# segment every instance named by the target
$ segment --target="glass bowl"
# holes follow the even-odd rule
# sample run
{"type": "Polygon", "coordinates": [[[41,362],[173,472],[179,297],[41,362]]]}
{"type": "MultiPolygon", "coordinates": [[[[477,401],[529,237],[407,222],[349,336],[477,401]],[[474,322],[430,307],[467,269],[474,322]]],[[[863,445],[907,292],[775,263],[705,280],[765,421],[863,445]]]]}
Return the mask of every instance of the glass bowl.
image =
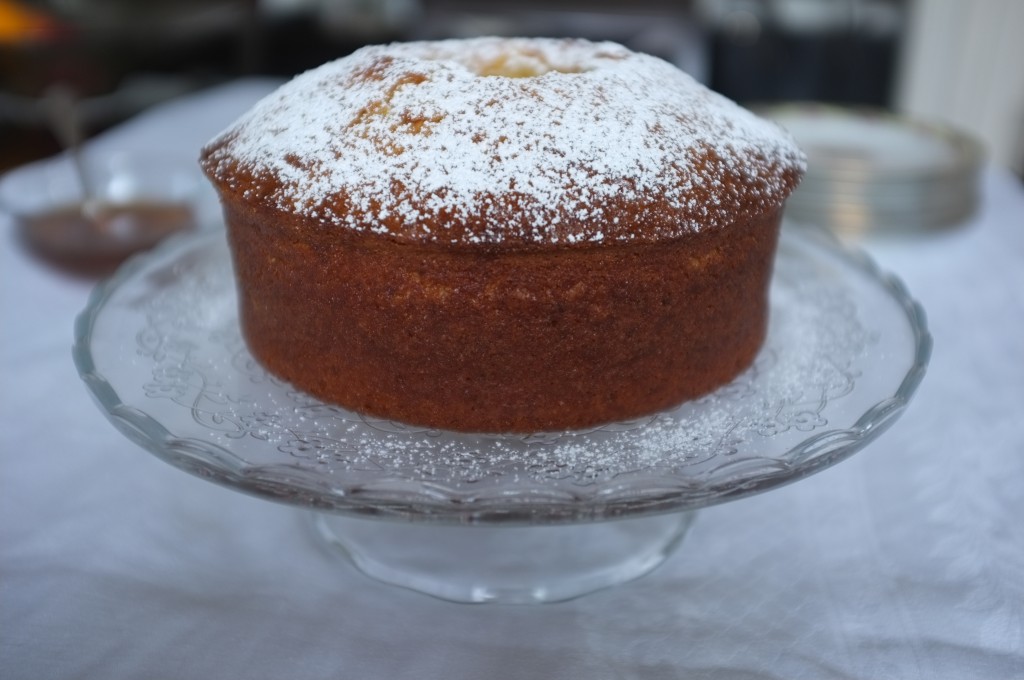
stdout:
{"type": "Polygon", "coordinates": [[[87,276],[108,276],[131,255],[151,248],[169,236],[196,228],[198,203],[201,192],[201,177],[195,159],[142,151],[86,152],[78,161],[69,153],[9,173],[0,180],[0,207],[14,217],[21,241],[32,254],[64,271],[87,276]]]}

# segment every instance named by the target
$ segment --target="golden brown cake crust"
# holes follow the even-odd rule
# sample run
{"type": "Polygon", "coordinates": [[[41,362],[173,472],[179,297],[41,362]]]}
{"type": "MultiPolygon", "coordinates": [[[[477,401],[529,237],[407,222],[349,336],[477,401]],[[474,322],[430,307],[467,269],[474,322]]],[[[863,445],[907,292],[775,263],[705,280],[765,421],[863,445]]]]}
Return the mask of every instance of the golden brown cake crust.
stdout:
{"type": "Polygon", "coordinates": [[[496,432],[577,428],[649,414],[700,395],[732,379],[752,361],[764,337],[767,317],[767,289],[778,226],[778,212],[712,232],[686,235],[667,243],[510,253],[467,253],[431,246],[398,245],[384,237],[304,224],[300,218],[228,205],[226,215],[240,288],[241,321],[251,351],[269,370],[321,398],[367,414],[445,429],[496,432]]]}
{"type": "Polygon", "coordinates": [[[669,65],[611,44],[573,41],[479,39],[368,48],[295,79],[206,146],[201,165],[221,195],[238,283],[242,331],[252,353],[270,372],[323,399],[366,414],[443,429],[495,432],[579,428],[649,414],[701,395],[730,380],[750,364],[764,339],[767,321],[767,293],[783,202],[803,173],[803,157],[786,134],[706,90],[669,65]]]}

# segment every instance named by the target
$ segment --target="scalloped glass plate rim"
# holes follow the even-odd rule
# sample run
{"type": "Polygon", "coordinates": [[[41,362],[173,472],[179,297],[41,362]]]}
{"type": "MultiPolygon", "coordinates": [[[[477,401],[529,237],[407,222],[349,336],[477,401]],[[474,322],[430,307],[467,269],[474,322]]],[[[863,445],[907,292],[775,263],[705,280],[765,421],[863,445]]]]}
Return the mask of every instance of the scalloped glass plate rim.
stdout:
{"type": "Polygon", "coordinates": [[[933,345],[923,309],[897,277],[882,270],[865,252],[845,247],[825,230],[803,226],[784,228],[784,237],[810,240],[876,281],[906,315],[913,335],[913,361],[894,394],[870,406],[850,427],[828,429],[809,436],[787,452],[785,459],[751,456],[729,460],[692,476],[634,475],[621,485],[613,480],[580,493],[523,481],[512,495],[500,490],[493,494],[418,481],[384,477],[377,482],[343,490],[316,473],[287,464],[251,465],[220,444],[195,438],[177,437],[146,412],[123,403],[113,386],[97,371],[90,345],[96,321],[110,297],[153,259],[194,242],[212,239],[211,231],[172,237],[152,251],[132,257],[113,277],[97,285],[76,321],[72,358],[92,397],[114,426],[131,441],[167,462],[200,477],[261,498],[314,509],[371,517],[394,517],[445,522],[573,522],[697,509],[762,492],[809,476],[847,458],[873,441],[902,414],[925,374],[933,345]]]}

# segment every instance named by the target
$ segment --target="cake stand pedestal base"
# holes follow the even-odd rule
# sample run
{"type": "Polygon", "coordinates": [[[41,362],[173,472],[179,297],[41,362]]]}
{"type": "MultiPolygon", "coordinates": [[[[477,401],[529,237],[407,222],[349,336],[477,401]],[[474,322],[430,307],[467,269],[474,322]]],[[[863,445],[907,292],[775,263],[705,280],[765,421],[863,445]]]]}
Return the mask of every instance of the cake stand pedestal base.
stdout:
{"type": "Polygon", "coordinates": [[[634,579],[659,566],[680,543],[694,520],[695,511],[580,524],[533,526],[481,525],[452,525],[376,520],[324,513],[312,514],[317,532],[331,545],[342,551],[358,569],[375,579],[451,601],[467,603],[536,603],[564,601],[634,579]]]}

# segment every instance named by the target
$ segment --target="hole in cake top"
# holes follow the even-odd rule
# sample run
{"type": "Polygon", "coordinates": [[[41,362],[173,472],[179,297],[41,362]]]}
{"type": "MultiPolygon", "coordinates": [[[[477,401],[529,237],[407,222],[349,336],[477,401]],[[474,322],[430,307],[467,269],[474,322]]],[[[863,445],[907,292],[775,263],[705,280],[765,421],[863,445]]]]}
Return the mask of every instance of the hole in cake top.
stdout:
{"type": "Polygon", "coordinates": [[[451,43],[419,44],[410,48],[406,55],[415,58],[458,66],[479,77],[496,77],[516,79],[540,77],[552,73],[575,75],[597,70],[605,63],[626,59],[627,53],[601,48],[595,50],[593,45],[569,39],[559,41],[551,40],[542,42],[519,39],[510,39],[499,43],[492,41],[478,41],[472,46],[476,49],[451,49],[451,43]]]}
{"type": "Polygon", "coordinates": [[[486,77],[528,78],[537,77],[553,72],[567,74],[577,74],[592,70],[577,64],[552,64],[544,55],[538,51],[516,50],[490,58],[470,60],[466,65],[469,70],[479,76],[486,77]]]}

